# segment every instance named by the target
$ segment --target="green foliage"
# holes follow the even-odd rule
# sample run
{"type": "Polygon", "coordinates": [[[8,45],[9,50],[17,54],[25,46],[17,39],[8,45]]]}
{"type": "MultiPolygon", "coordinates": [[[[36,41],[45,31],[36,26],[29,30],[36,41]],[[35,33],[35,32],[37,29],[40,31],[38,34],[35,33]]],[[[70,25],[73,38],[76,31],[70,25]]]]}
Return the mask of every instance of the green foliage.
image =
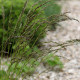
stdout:
{"type": "Polygon", "coordinates": [[[9,76],[6,71],[2,70],[0,70],[0,80],[19,80],[16,78],[12,78],[14,77],[9,78],[9,76]]]}
{"type": "MultiPolygon", "coordinates": [[[[8,67],[11,66],[9,69],[9,72],[17,73],[15,74],[19,76],[22,74],[26,73],[28,75],[32,74],[32,73],[35,69],[40,63],[38,60],[37,54],[38,55],[41,53],[37,46],[35,46],[32,48],[31,48],[27,45],[26,47],[22,47],[26,44],[25,42],[21,45],[20,46],[20,47],[17,51],[17,52],[12,55],[12,59],[10,64],[8,65],[7,63],[8,67]],[[16,56],[17,56],[17,57],[16,58],[16,56]],[[23,60],[22,61],[22,59],[23,59],[23,60]],[[18,61],[19,61],[19,62],[18,63],[18,61]],[[11,65],[11,63],[12,63],[12,64],[11,65]]],[[[18,46],[14,46],[13,49],[14,49],[18,46]]]]}
{"type": "MultiPolygon", "coordinates": [[[[23,15],[22,14],[21,19],[18,23],[18,25],[17,23],[18,19],[21,12],[24,6],[24,4],[26,0],[11,0],[13,1],[8,0],[1,2],[1,0],[0,1],[0,5],[4,7],[5,20],[3,20],[3,9],[0,8],[0,41],[1,41],[0,43],[1,45],[3,41],[4,43],[13,32],[14,34],[14,36],[19,36],[23,34],[25,35],[24,36],[30,38],[33,33],[33,36],[31,40],[29,40],[29,44],[31,47],[34,42],[35,42],[36,46],[38,43],[39,45],[39,40],[45,36],[45,31],[42,35],[42,36],[39,37],[36,42],[35,41],[36,39],[39,35],[45,26],[45,24],[41,24],[41,22],[39,22],[34,25],[31,24],[33,24],[39,20],[39,18],[44,17],[45,17],[44,13],[42,10],[41,15],[37,16],[36,15],[40,12],[41,9],[39,8],[35,10],[36,7],[40,5],[35,5],[33,9],[32,10],[31,7],[34,3],[32,0],[29,0],[29,1],[23,15]],[[27,16],[28,13],[30,9],[31,9],[31,14],[30,14],[27,16]],[[27,28],[25,27],[29,27],[27,30],[25,29],[27,28]],[[4,29],[3,26],[3,21],[4,23],[4,29]],[[36,17],[32,17],[35,15],[36,17]],[[16,26],[16,30],[15,32],[15,28],[16,26]],[[26,23],[30,22],[29,23],[29,24],[26,23]],[[27,31],[26,32],[25,31],[25,30],[27,31]],[[17,24],[17,27],[16,25],[17,24]],[[25,32],[25,33],[25,34],[24,33],[25,32]]],[[[14,43],[15,43],[14,39],[12,39],[11,42],[14,43]]],[[[28,40],[27,41],[28,43],[28,40]]]]}
{"type": "Polygon", "coordinates": [[[34,66],[31,65],[35,62],[35,59],[30,59],[29,64],[28,64],[27,60],[25,61],[23,61],[19,63],[17,63],[19,64],[15,63],[10,67],[9,71],[15,73],[16,73],[17,76],[19,76],[24,73],[26,73],[28,75],[32,73],[35,69],[34,66]],[[17,66],[15,65],[17,64],[17,66]],[[16,66],[16,69],[15,67],[16,66]]]}
{"type": "Polygon", "coordinates": [[[6,76],[6,72],[4,70],[0,70],[0,78],[4,76],[5,74],[6,76]]]}
{"type": "Polygon", "coordinates": [[[63,64],[58,56],[55,56],[55,55],[51,53],[45,57],[44,60],[47,64],[50,64],[48,65],[55,67],[53,66],[58,66],[62,69],[63,68],[63,64]]]}
{"type": "MultiPolygon", "coordinates": [[[[56,0],[51,0],[50,2],[46,4],[46,7],[44,10],[46,17],[48,17],[52,15],[53,15],[56,16],[54,15],[59,15],[61,12],[61,6],[56,3],[56,0]]],[[[56,28],[56,23],[55,25],[54,21],[51,20],[53,20],[52,17],[47,20],[52,21],[51,27],[50,28],[51,30],[55,30],[56,28]]],[[[42,4],[43,3],[46,1],[49,1],[47,0],[42,0],[42,4]]],[[[59,17],[55,18],[58,19],[58,18],[59,17]]],[[[41,6],[44,7],[45,7],[45,6],[41,6]]],[[[38,0],[34,0],[36,1],[38,0]]],[[[39,4],[41,4],[40,2],[39,4]]],[[[53,17],[53,18],[54,18],[55,17],[53,17]]]]}
{"type": "MultiPolygon", "coordinates": [[[[61,10],[61,6],[56,3],[56,0],[52,0],[46,4],[46,7],[44,10],[45,11],[45,15],[48,17],[55,14],[58,15],[56,14],[60,14],[61,10]]],[[[44,3],[45,1],[49,1],[47,0],[42,0],[42,2],[38,4],[44,3]]],[[[41,7],[45,7],[45,5],[43,6],[41,7]]]]}
{"type": "Polygon", "coordinates": [[[35,69],[37,65],[38,66],[40,64],[39,61],[35,60],[37,59],[31,58],[29,59],[23,60],[25,61],[16,62],[13,64],[7,62],[3,63],[9,67],[11,68],[9,68],[8,73],[12,73],[12,77],[15,73],[17,76],[21,76],[23,73],[25,77],[25,72],[27,75],[31,75],[35,69]],[[10,67],[10,66],[11,66],[12,67],[10,67]]]}
{"type": "MultiPolygon", "coordinates": [[[[46,16],[57,15],[59,15],[61,12],[61,6],[55,3],[57,2],[54,0],[53,1],[47,4],[48,5],[49,5],[45,10],[45,12],[46,16]]],[[[51,30],[55,30],[56,28],[56,23],[55,25],[54,21],[51,20],[54,20],[51,18],[47,19],[50,21],[52,21],[52,22],[51,27],[50,28],[51,30]]],[[[53,18],[54,18],[54,17],[53,16],[53,18]]],[[[56,19],[57,19],[57,18],[56,17],[56,19]]]]}

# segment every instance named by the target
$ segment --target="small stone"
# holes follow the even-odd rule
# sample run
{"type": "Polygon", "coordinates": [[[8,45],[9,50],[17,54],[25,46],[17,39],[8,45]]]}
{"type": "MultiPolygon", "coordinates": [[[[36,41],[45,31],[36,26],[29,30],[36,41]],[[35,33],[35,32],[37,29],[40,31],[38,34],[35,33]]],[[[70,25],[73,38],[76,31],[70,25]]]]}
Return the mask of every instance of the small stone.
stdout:
{"type": "Polygon", "coordinates": [[[75,72],[75,70],[73,69],[69,69],[68,72],[70,74],[74,74],[75,72]]]}
{"type": "Polygon", "coordinates": [[[77,64],[77,60],[75,59],[73,60],[71,60],[70,63],[75,64],[77,64]]]}

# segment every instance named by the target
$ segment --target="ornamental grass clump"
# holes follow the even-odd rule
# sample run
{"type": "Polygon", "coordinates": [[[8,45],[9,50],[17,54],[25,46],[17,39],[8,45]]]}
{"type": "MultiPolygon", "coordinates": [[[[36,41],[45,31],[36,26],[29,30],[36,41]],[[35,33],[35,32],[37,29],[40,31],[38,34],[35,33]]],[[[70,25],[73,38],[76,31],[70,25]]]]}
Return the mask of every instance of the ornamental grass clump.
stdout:
{"type": "MultiPolygon", "coordinates": [[[[42,0],[35,2],[35,3],[31,0],[0,0],[0,33],[0,41],[1,39],[0,46],[0,52],[1,56],[8,55],[11,57],[10,63],[7,63],[8,67],[7,74],[9,75],[6,75],[8,79],[9,80],[13,76],[16,74],[18,77],[21,76],[24,78],[27,76],[25,75],[30,75],[35,71],[36,67],[40,65],[41,62],[45,62],[49,64],[49,65],[53,67],[57,65],[60,66],[61,69],[63,66],[62,62],[61,62],[59,57],[53,54],[64,47],[68,46],[69,45],[59,44],[57,42],[55,46],[60,46],[60,49],[54,50],[54,53],[53,53],[49,50],[45,50],[45,53],[43,49],[40,49],[41,44],[40,43],[40,39],[42,39],[46,34],[46,32],[48,28],[52,23],[57,24],[62,21],[68,20],[72,20],[74,19],[67,17],[65,12],[65,14],[53,15],[48,16],[50,17],[45,17],[44,10],[46,9],[46,4],[50,2],[50,0],[43,2],[42,1],[42,0]],[[51,18],[52,18],[51,21],[47,20],[51,18]],[[42,6],[45,6],[45,7],[42,8],[42,6]],[[40,3],[42,4],[39,4],[40,3]]],[[[71,43],[71,41],[67,41],[70,43],[71,43]]],[[[77,41],[79,41],[78,39],[77,41]]]]}
{"type": "MultiPolygon", "coordinates": [[[[2,1],[0,0],[0,3],[2,8],[0,10],[0,34],[1,32],[0,37],[0,42],[1,40],[0,44],[3,45],[1,44],[5,45],[5,51],[1,51],[4,52],[8,53],[8,51],[7,47],[10,47],[11,48],[9,52],[11,52],[12,54],[13,50],[13,45],[15,46],[16,43],[18,39],[25,38],[25,39],[30,47],[34,43],[34,41],[36,45],[40,42],[38,41],[45,36],[45,32],[40,36],[36,42],[35,42],[35,38],[36,39],[41,31],[42,31],[46,24],[44,22],[42,25],[43,20],[38,19],[41,18],[45,18],[44,12],[41,10],[40,6],[44,5],[43,4],[41,5],[36,4],[39,2],[36,2],[32,7],[32,5],[34,2],[32,0],[28,2],[28,5],[27,2],[25,3],[26,0],[22,1],[23,0],[19,0],[9,1],[11,0],[2,1]],[[11,50],[12,48],[12,52],[11,50]]],[[[2,49],[2,45],[0,48],[0,52],[2,49]]],[[[45,4],[47,3],[43,3],[45,4]]]]}

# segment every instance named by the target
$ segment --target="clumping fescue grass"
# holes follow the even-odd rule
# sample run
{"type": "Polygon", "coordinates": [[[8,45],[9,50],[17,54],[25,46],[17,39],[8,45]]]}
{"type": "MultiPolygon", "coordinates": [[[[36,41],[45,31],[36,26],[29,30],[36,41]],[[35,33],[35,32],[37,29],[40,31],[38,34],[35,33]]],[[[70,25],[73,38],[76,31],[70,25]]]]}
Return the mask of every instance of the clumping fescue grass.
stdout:
{"type": "MultiPolygon", "coordinates": [[[[42,39],[46,34],[46,29],[52,24],[56,24],[57,26],[59,22],[67,20],[74,20],[74,19],[67,16],[66,13],[60,14],[51,15],[47,17],[45,17],[44,10],[46,9],[46,4],[50,2],[50,0],[48,0],[43,3],[42,0],[35,2],[35,3],[31,0],[16,0],[12,1],[6,0],[7,1],[1,0],[0,1],[0,8],[1,6],[0,13],[0,34],[0,41],[1,39],[0,46],[0,55],[2,56],[6,55],[10,55],[11,59],[10,63],[8,64],[7,62],[8,67],[7,74],[7,76],[5,71],[1,71],[0,70],[0,76],[3,76],[4,73],[6,77],[6,80],[14,80],[10,78],[16,74],[18,76],[22,76],[24,79],[27,75],[31,75],[34,71],[37,66],[42,62],[49,63],[47,64],[53,67],[57,65],[61,68],[63,68],[63,65],[58,56],[54,55],[54,53],[60,50],[65,47],[70,45],[70,43],[76,42],[80,42],[80,40],[77,39],[75,40],[68,41],[64,43],[60,44],[55,42],[57,47],[60,46],[60,48],[59,49],[55,49],[53,53],[49,50],[41,50],[38,48],[41,46],[40,39],[42,39]],[[45,6],[45,7],[42,8],[42,6],[45,6]],[[46,52],[46,54],[44,53],[46,52]],[[42,4],[39,4],[40,3],[42,4]],[[49,20],[50,19],[52,20],[49,20]],[[2,72],[2,75],[1,73],[2,72]]],[[[1,79],[3,79],[2,77],[1,79]]]]}

